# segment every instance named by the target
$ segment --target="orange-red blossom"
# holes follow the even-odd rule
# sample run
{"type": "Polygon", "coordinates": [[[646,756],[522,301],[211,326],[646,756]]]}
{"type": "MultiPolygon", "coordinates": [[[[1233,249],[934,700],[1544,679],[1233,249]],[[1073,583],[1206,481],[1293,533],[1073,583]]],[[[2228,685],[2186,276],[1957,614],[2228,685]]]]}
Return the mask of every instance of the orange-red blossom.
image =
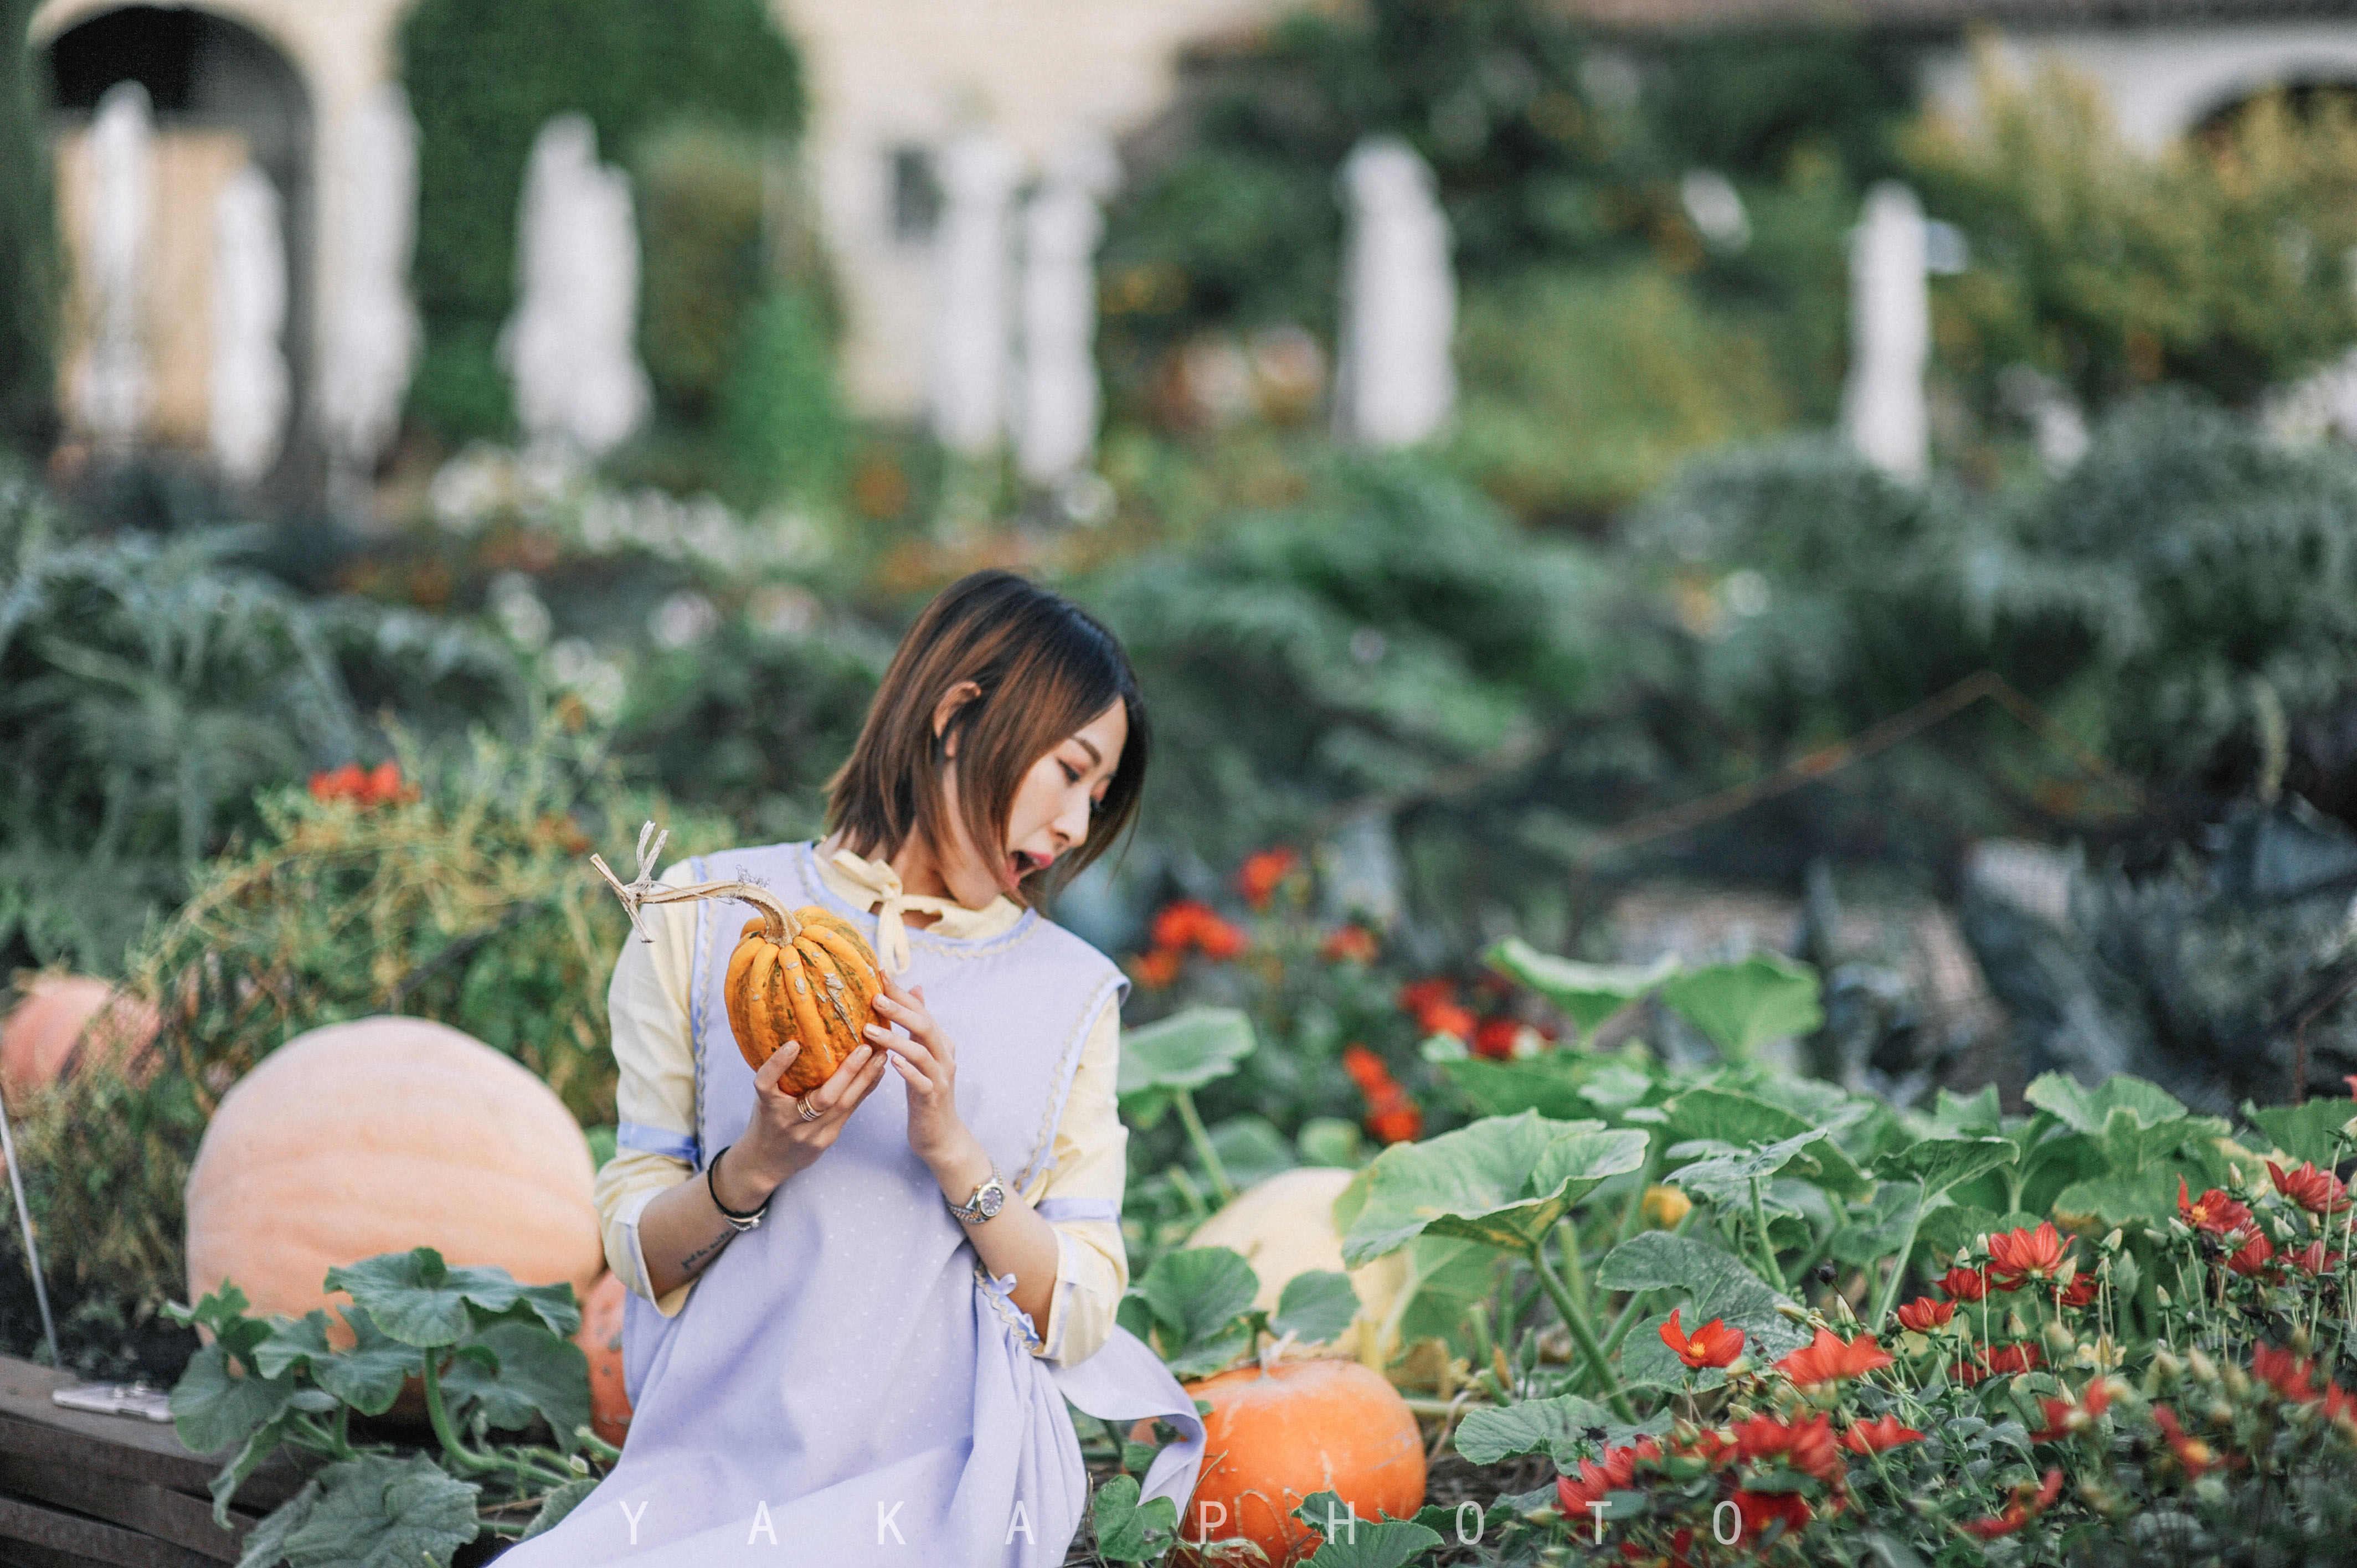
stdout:
{"type": "Polygon", "coordinates": [[[1841,1437],[1841,1446],[1861,1455],[1879,1453],[1902,1444],[1924,1440],[1922,1432],[1902,1425],[1895,1416],[1886,1415],[1876,1420],[1854,1422],[1841,1437]]]}
{"type": "Polygon", "coordinates": [[[1999,1515],[1963,1524],[1961,1529],[1978,1539],[1988,1540],[2013,1533],[2050,1507],[2060,1495],[2063,1476],[2061,1467],[2050,1467],[2036,1487],[2026,1482],[2015,1487],[2008,1502],[1999,1515]]]}
{"type": "Polygon", "coordinates": [[[1659,1330],[1661,1337],[1688,1369],[1724,1368],[1732,1364],[1741,1353],[1746,1337],[1742,1330],[1727,1326],[1721,1319],[1715,1319],[1689,1334],[1681,1327],[1680,1310],[1674,1310],[1659,1330]]]}
{"type": "Polygon", "coordinates": [[[1276,889],[1299,864],[1299,855],[1290,847],[1277,846],[1253,854],[1245,858],[1238,875],[1238,888],[1249,906],[1255,910],[1265,909],[1276,889]]]}
{"type": "Polygon", "coordinates": [[[2229,1235],[2250,1227],[2253,1221],[2248,1207],[2220,1189],[2209,1189],[2198,1199],[2191,1198],[2186,1179],[2180,1176],[2180,1189],[2178,1207],[2179,1219],[2191,1228],[2219,1235],[2229,1235]]]}
{"type": "Polygon", "coordinates": [[[2051,1222],[2042,1220],[2034,1230],[2025,1228],[1988,1238],[1990,1276],[2005,1288],[2011,1289],[2029,1280],[2053,1280],[2063,1266],[2067,1248],[2051,1222]]]}
{"type": "Polygon", "coordinates": [[[1892,1358],[1879,1347],[1873,1335],[1863,1336],[1853,1341],[1845,1341],[1823,1327],[1816,1329],[1812,1343],[1787,1355],[1775,1366],[1798,1387],[1809,1388],[1849,1379],[1892,1365],[1892,1358]]]}
{"type": "Polygon", "coordinates": [[[1901,1305],[1897,1310],[1896,1316],[1904,1328],[1920,1333],[1929,1333],[1952,1322],[1955,1309],[1953,1302],[1938,1301],[1927,1296],[1901,1305]]]}
{"type": "Polygon", "coordinates": [[[2287,1172],[2271,1159],[2266,1163],[2276,1188],[2301,1208],[2320,1217],[2329,1217],[2347,1209],[2351,1201],[2345,1186],[2329,1171],[2319,1170],[2312,1161],[2307,1161],[2295,1170],[2287,1172]]]}
{"type": "Polygon", "coordinates": [[[418,790],[404,788],[398,765],[389,759],[365,771],[354,762],[313,774],[308,782],[308,793],[318,801],[351,800],[362,810],[418,798],[418,790]]]}

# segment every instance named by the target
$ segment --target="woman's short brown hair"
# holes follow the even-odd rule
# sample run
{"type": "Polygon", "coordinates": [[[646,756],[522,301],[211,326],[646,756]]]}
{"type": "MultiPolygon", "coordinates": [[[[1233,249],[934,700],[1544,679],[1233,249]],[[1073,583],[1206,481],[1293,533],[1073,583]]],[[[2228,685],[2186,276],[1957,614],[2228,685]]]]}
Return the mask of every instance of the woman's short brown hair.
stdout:
{"type": "MultiPolygon", "coordinates": [[[[1083,843],[1058,860],[1051,874],[1058,886],[1105,852],[1135,818],[1150,748],[1148,719],[1127,657],[1113,633],[1077,605],[1008,571],[974,572],[944,590],[924,611],[895,652],[849,758],[829,782],[828,824],[858,854],[888,859],[914,836],[941,856],[949,845],[942,773],[948,735],[957,735],[960,814],[971,842],[1004,874],[992,847],[1004,838],[1022,779],[1042,757],[1118,700],[1125,709],[1128,734],[1114,772],[1083,843]],[[932,714],[942,699],[963,682],[974,682],[982,694],[954,709],[942,737],[932,734],[932,714]]],[[[1019,902],[1030,901],[1019,885],[1005,889],[1019,902]]]]}

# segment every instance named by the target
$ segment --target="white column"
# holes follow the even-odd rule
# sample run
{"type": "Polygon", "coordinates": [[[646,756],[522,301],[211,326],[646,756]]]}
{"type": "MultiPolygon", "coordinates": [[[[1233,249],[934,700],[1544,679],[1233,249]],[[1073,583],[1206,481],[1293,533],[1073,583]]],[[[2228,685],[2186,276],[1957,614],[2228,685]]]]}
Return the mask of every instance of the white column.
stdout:
{"type": "Polygon", "coordinates": [[[519,235],[519,302],[500,339],[500,358],[514,381],[520,420],[533,441],[562,440],[595,456],[615,446],[637,426],[651,406],[651,386],[635,353],[636,310],[640,261],[627,177],[597,162],[594,127],[585,115],[575,113],[553,118],[537,136],[527,168],[519,235]]]}
{"type": "Polygon", "coordinates": [[[1012,200],[1021,171],[1016,155],[987,133],[969,133],[945,146],[939,166],[944,201],[936,236],[931,403],[936,435],[945,446],[966,456],[983,456],[996,450],[1003,423],[1011,347],[1009,299],[1012,200]]]}
{"type": "Polygon", "coordinates": [[[250,161],[224,184],[214,199],[210,279],[210,348],[208,396],[209,446],[214,460],[227,476],[240,484],[253,484],[267,472],[282,444],[290,396],[289,372],[283,344],[287,307],[287,268],[279,196],[266,176],[250,161]]]}
{"type": "Polygon", "coordinates": [[[1103,403],[1093,349],[1097,324],[1094,255],[1103,230],[1099,202],[1117,180],[1118,166],[1111,147],[1100,141],[1080,145],[1058,159],[1024,209],[1024,271],[1020,295],[1021,370],[1014,424],[1019,471],[1028,482],[1044,487],[1089,466],[1103,403]]]}
{"type": "Polygon", "coordinates": [[[419,344],[420,328],[407,291],[415,223],[418,134],[401,87],[388,83],[377,87],[350,115],[339,152],[346,212],[320,360],[317,404],[337,468],[342,475],[366,477],[393,436],[419,344]]]}
{"type": "Polygon", "coordinates": [[[1371,137],[1355,147],[1340,173],[1340,196],[1347,213],[1335,410],[1338,435],[1372,446],[1409,446],[1439,432],[1453,409],[1457,388],[1451,352],[1456,299],[1448,224],[1437,200],[1433,173],[1405,143],[1392,137],[1371,137]]]}
{"type": "Polygon", "coordinates": [[[1843,408],[1843,431],[1853,446],[1869,461],[1903,480],[1921,480],[1928,467],[1928,434],[1923,383],[1931,340],[1924,216],[1911,189],[1895,181],[1882,181],[1869,190],[1860,221],[1851,235],[1851,360],[1843,408]]]}
{"type": "Polygon", "coordinates": [[[146,319],[156,193],[153,116],[148,95],[137,82],[125,81],[109,89],[99,103],[89,141],[91,172],[84,276],[92,312],[92,338],[84,371],[76,389],[75,416],[85,430],[103,443],[128,444],[145,429],[152,399],[152,372],[146,319]]]}

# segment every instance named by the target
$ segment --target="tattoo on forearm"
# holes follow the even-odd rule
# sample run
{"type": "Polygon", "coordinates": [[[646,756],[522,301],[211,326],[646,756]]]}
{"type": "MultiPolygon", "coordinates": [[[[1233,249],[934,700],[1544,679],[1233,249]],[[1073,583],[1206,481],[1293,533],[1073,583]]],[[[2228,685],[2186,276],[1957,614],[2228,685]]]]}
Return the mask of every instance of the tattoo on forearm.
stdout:
{"type": "Polygon", "coordinates": [[[705,1262],[717,1252],[735,1233],[732,1230],[725,1230],[705,1244],[688,1254],[681,1260],[680,1266],[683,1272],[694,1273],[705,1262]]]}

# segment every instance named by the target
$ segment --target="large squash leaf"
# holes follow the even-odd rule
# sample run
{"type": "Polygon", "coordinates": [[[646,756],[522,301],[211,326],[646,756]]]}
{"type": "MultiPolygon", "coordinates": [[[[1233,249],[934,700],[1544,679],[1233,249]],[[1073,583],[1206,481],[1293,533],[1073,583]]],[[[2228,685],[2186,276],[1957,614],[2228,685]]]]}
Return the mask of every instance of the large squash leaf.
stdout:
{"type": "Polygon", "coordinates": [[[1224,1247],[1189,1248],[1162,1255],[1129,1294],[1147,1310],[1157,1340],[1175,1375],[1187,1379],[1216,1370],[1251,1348],[1254,1325],[1249,1317],[1259,1285],[1255,1273],[1241,1255],[1224,1247]]]}
{"type": "Polygon", "coordinates": [[[1176,1537],[1178,1526],[1177,1506],[1166,1496],[1140,1503],[1141,1487],[1135,1477],[1117,1474],[1097,1488],[1092,1499],[1091,1515],[1097,1555],[1110,1562],[1146,1562],[1159,1559],[1176,1537]]]}
{"type": "Polygon", "coordinates": [[[329,1466],[318,1477],[323,1491],[302,1525],[286,1537],[284,1549],[291,1568],[447,1568],[457,1547],[473,1540],[479,1532],[475,1486],[453,1479],[423,1453],[401,1462],[376,1454],[329,1466]]]}
{"type": "Polygon", "coordinates": [[[1394,1144],[1372,1163],[1365,1201],[1343,1239],[1344,1262],[1353,1268],[1397,1249],[1427,1230],[1527,1254],[1572,1206],[1607,1178],[1641,1167],[1649,1135],[1635,1129],[1607,1131],[1598,1122],[1557,1122],[1527,1111],[1519,1116],[1487,1118],[1423,1143],[1394,1144]]]}
{"type": "Polygon", "coordinates": [[[2334,1139],[2357,1115],[2357,1103],[2344,1100],[2310,1100],[2298,1106],[2259,1108],[2244,1103],[2243,1115],[2294,1162],[2312,1161],[2320,1168],[2331,1168],[2341,1156],[2334,1139]]]}
{"type": "Polygon", "coordinates": [[[1308,1561],[1308,1568],[1405,1568],[1443,1541],[1440,1534],[1410,1520],[1371,1520],[1356,1515],[1352,1506],[1330,1490],[1310,1494],[1293,1512],[1293,1517],[1319,1533],[1324,1542],[1308,1561]]]}
{"type": "Polygon", "coordinates": [[[470,1412],[479,1409],[490,1428],[515,1433],[528,1427],[535,1415],[545,1418],[561,1448],[575,1447],[574,1432],[590,1421],[587,1361],[581,1347],[531,1322],[504,1321],[486,1326],[468,1341],[468,1348],[490,1351],[490,1366],[479,1358],[462,1355],[452,1361],[443,1386],[452,1404],[452,1419],[463,1427],[470,1412]]]}
{"type": "Polygon", "coordinates": [[[2188,1108],[2158,1086],[2130,1075],[2117,1074],[2091,1090],[2060,1072],[2049,1072],[2033,1080],[2023,1095],[2029,1103],[2052,1112],[2075,1131],[2100,1136],[2115,1109],[2128,1112],[2134,1125],[2147,1128],[2188,1117],[2188,1108]]]}
{"type": "Polygon", "coordinates": [[[321,1388],[369,1415],[381,1415],[392,1406],[407,1379],[422,1372],[423,1353],[383,1334],[364,1308],[354,1306],[342,1315],[355,1335],[355,1344],[348,1349],[335,1350],[328,1337],[328,1314],[316,1307],[298,1321],[283,1324],[256,1350],[257,1364],[266,1375],[274,1376],[300,1368],[321,1388]]]}
{"type": "Polygon", "coordinates": [[[1700,1030],[1731,1058],[1748,1058],[1763,1042],[1811,1034],[1823,1024],[1817,975],[1812,967],[1760,951],[1738,963],[1718,964],[1676,975],[1663,987],[1662,1002],[1700,1030]]]}
{"type": "Polygon", "coordinates": [[[1588,1117],[1598,1108],[1583,1092],[1589,1064],[1587,1058],[1568,1052],[1550,1052],[1521,1061],[1498,1061],[1469,1056],[1442,1060],[1439,1067],[1481,1116],[1505,1116],[1533,1109],[1550,1118],[1568,1120],[1588,1117]]]}
{"type": "Polygon", "coordinates": [[[227,1348],[219,1342],[197,1349],[170,1392],[167,1402],[178,1437],[191,1451],[202,1455],[241,1441],[284,1414],[298,1391],[298,1380],[289,1373],[273,1377],[233,1372],[227,1348]]]}
{"type": "Polygon", "coordinates": [[[1541,952],[1519,938],[1509,938],[1493,945],[1484,955],[1485,961],[1501,973],[1538,992],[1577,1026],[1583,1041],[1609,1018],[1647,993],[1656,989],[1678,972],[1680,965],[1674,955],[1666,955],[1650,966],[1606,966],[1580,962],[1541,952]]]}
{"type": "Polygon", "coordinates": [[[1920,1181],[1926,1196],[1937,1195],[1975,1177],[2015,1162],[2019,1153],[2013,1142],[2000,1137],[1938,1138],[1920,1141],[1878,1161],[1878,1173],[1887,1177],[1907,1177],[1920,1181]]]}
{"type": "Polygon", "coordinates": [[[1582,1459],[1600,1460],[1603,1449],[1628,1446],[1640,1435],[1656,1435],[1667,1430],[1672,1415],[1665,1410],[1641,1424],[1627,1424],[1607,1408],[1578,1395],[1568,1394],[1520,1402],[1502,1407],[1484,1407],[1469,1412],[1451,1438],[1452,1445],[1470,1462],[1486,1466],[1526,1453],[1547,1452],[1560,1468],[1570,1470],[1582,1459]]]}
{"type": "Polygon", "coordinates": [[[421,1247],[405,1253],[387,1253],[328,1271],[324,1288],[347,1292],[391,1338],[421,1348],[447,1348],[467,1339],[479,1323],[520,1310],[538,1318],[553,1333],[566,1337],[579,1329],[580,1310],[568,1283],[536,1287],[520,1284],[502,1268],[477,1266],[449,1267],[435,1249],[421,1247]]]}
{"type": "MultiPolygon", "coordinates": [[[[1598,1268],[1596,1281],[1604,1289],[1621,1291],[1676,1290],[1687,1296],[1687,1311],[1681,1322],[1690,1328],[1717,1317],[1746,1332],[1748,1352],[1755,1361],[1772,1360],[1809,1341],[1810,1335],[1779,1313],[1778,1306],[1795,1305],[1730,1253],[1700,1240],[1663,1231],[1643,1232],[1615,1247],[1598,1268]]],[[[1641,1327],[1631,1342],[1631,1349],[1643,1343],[1641,1327]]]]}
{"type": "Polygon", "coordinates": [[[1290,1334],[1305,1344],[1329,1343],[1346,1331],[1360,1311],[1361,1303],[1347,1273],[1311,1270],[1286,1282],[1269,1327],[1279,1336],[1290,1334]]]}
{"type": "Polygon", "coordinates": [[[1196,1007],[1123,1034],[1116,1092],[1124,1099],[1158,1090],[1195,1089],[1228,1075],[1256,1046],[1250,1017],[1235,1009],[1196,1007]]]}

